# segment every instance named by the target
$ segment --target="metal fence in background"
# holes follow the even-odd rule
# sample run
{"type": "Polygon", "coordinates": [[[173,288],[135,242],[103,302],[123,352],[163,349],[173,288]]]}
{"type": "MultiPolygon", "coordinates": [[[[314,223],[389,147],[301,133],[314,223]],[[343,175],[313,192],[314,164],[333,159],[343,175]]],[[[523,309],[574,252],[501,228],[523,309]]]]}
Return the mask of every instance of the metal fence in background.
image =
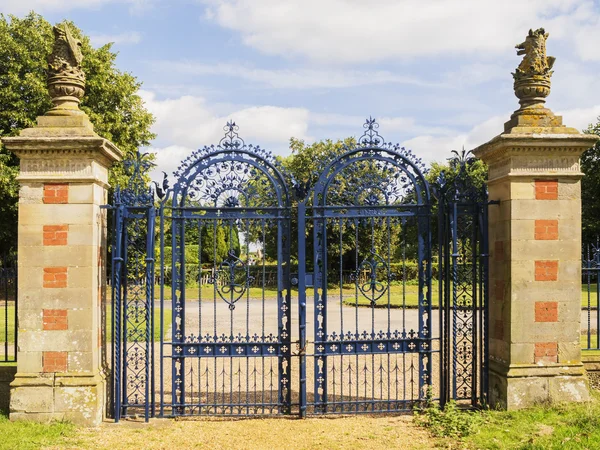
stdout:
{"type": "Polygon", "coordinates": [[[600,328],[600,317],[598,314],[600,303],[599,290],[600,292],[600,244],[585,245],[582,256],[582,300],[581,304],[582,310],[581,318],[582,322],[581,331],[581,342],[582,350],[600,350],[600,344],[598,332],[600,328]]]}
{"type": "Polygon", "coordinates": [[[0,257],[0,362],[16,362],[17,348],[17,336],[18,332],[17,325],[17,268],[16,259],[12,257],[0,257]]]}

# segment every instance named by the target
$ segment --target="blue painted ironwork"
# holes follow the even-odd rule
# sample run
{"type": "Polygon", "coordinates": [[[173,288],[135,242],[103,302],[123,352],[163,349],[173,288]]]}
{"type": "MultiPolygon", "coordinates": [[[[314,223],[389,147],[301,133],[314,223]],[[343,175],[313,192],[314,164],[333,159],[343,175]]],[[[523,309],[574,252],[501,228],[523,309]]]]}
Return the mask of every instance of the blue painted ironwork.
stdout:
{"type": "Polygon", "coordinates": [[[450,159],[450,170],[448,174],[442,172],[437,182],[438,206],[439,272],[440,276],[439,297],[442,301],[440,312],[440,333],[442,337],[441,394],[442,404],[451,399],[459,401],[467,400],[474,406],[487,402],[488,331],[487,326],[488,304],[488,199],[486,185],[476,186],[471,173],[475,158],[463,149],[461,153],[453,151],[454,157],[450,159]]]}
{"type": "Polygon", "coordinates": [[[314,273],[314,400],[307,403],[312,413],[359,413],[409,409],[416,402],[426,399],[432,383],[431,377],[433,342],[431,331],[431,245],[430,222],[431,200],[422,162],[409,151],[397,145],[386,143],[377,130],[379,126],[372,117],[364,125],[365,133],[341,155],[334,159],[322,170],[312,191],[312,203],[307,217],[313,224],[314,273]],[[402,287],[404,299],[402,320],[399,324],[391,320],[391,263],[407,264],[406,251],[409,246],[418,264],[418,311],[411,327],[406,318],[406,278],[402,287]],[[345,280],[342,272],[352,270],[353,297],[344,299],[345,280]],[[384,330],[376,328],[376,306],[385,309],[384,330]],[[403,233],[402,254],[392,251],[392,243],[403,233]],[[344,243],[352,239],[354,249],[345,249],[344,243]],[[362,301],[367,301],[368,313],[362,313],[362,301]],[[408,234],[418,245],[409,244],[408,234]]]}
{"type": "Polygon", "coordinates": [[[116,188],[114,196],[114,221],[115,231],[112,249],[113,323],[114,352],[113,357],[115,420],[119,421],[121,417],[133,414],[143,414],[146,420],[154,414],[153,388],[154,366],[153,338],[154,320],[154,219],[155,211],[152,191],[148,188],[146,179],[148,171],[153,165],[149,159],[149,155],[137,152],[134,159],[124,161],[123,165],[130,176],[127,186],[122,189],[116,188]]]}
{"type": "Polygon", "coordinates": [[[582,281],[583,289],[586,294],[586,303],[583,308],[584,316],[582,327],[583,340],[582,345],[582,349],[584,352],[588,350],[600,350],[600,341],[599,337],[600,323],[600,316],[598,312],[600,308],[600,240],[595,243],[584,245],[582,256],[582,281]]]}
{"type": "MultiPolygon", "coordinates": [[[[213,415],[288,414],[291,409],[291,354],[290,219],[291,201],[287,186],[290,178],[272,155],[259,147],[246,144],[239,136],[237,124],[229,121],[224,129],[225,135],[218,144],[195,151],[184,161],[175,173],[175,183],[171,189],[166,181],[160,190],[161,202],[158,215],[171,227],[171,262],[161,257],[161,267],[170,268],[171,282],[171,341],[162,343],[171,364],[171,402],[165,401],[160,410],[169,409],[172,415],[208,414],[213,415]],[[272,241],[276,247],[276,302],[266,301],[266,247],[272,241]],[[260,249],[259,265],[250,251],[250,240],[260,249]],[[191,275],[188,269],[192,259],[199,261],[195,265],[198,274],[191,275]],[[259,309],[260,321],[250,321],[250,311],[259,309]],[[189,310],[194,306],[189,299],[192,295],[198,299],[196,311],[189,310]],[[198,283],[197,294],[192,294],[191,283],[198,283]],[[228,249],[221,255],[223,240],[228,249]],[[276,320],[272,321],[270,312],[276,312],[276,320]],[[190,247],[198,258],[189,256],[190,247]]],[[[166,227],[161,225],[161,237],[166,234],[166,227]]]]}
{"type": "Polygon", "coordinates": [[[485,398],[488,383],[483,369],[487,356],[486,334],[481,331],[487,319],[487,194],[469,185],[469,177],[463,176],[472,163],[466,153],[452,163],[457,176],[448,181],[443,174],[438,187],[440,314],[440,336],[432,326],[432,209],[434,204],[423,163],[408,150],[385,141],[378,132],[379,124],[371,117],[364,124],[364,134],[315,174],[313,187],[306,181],[296,182],[270,153],[239,138],[237,124],[228,121],[220,143],[193,151],[176,170],[171,183],[167,175],[150,190],[146,176],[152,162],[142,154],[124,163],[132,177],[126,189],[116,191],[113,206],[112,280],[113,296],[115,417],[211,415],[241,416],[290,414],[363,413],[407,410],[426,399],[470,398],[474,404],[485,398]],[[442,358],[442,385],[438,383],[432,369],[435,358],[442,358]],[[297,274],[292,275],[292,239],[297,242],[297,274]],[[298,328],[292,329],[292,309],[297,307],[298,328]],[[298,286],[298,303],[292,305],[292,286],[298,286]],[[409,296],[417,295],[417,309],[409,309],[409,296]],[[307,308],[307,292],[311,289],[313,307],[307,308]]]}
{"type": "Polygon", "coordinates": [[[18,332],[17,315],[18,311],[17,278],[17,266],[16,255],[10,254],[5,254],[0,257],[0,316],[4,325],[0,329],[0,362],[16,362],[17,356],[17,344],[18,332]]]}

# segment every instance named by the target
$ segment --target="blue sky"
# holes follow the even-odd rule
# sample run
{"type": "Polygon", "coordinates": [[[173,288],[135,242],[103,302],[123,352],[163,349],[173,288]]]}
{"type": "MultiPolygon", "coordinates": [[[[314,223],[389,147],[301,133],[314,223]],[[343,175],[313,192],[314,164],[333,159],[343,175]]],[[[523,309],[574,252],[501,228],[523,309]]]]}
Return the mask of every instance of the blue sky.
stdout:
{"type": "Polygon", "coordinates": [[[334,139],[360,135],[365,116],[377,117],[382,135],[388,141],[401,142],[427,161],[446,159],[451,149],[472,148],[501,133],[503,123],[519,105],[513,93],[511,72],[520,63],[513,45],[523,41],[529,28],[545,27],[550,34],[547,53],[557,57],[551,94],[546,105],[564,116],[565,124],[581,129],[600,115],[600,1],[596,0],[222,0],[2,0],[0,12],[21,16],[33,9],[53,23],[71,19],[91,37],[95,46],[114,41],[118,68],[133,73],[143,84],[142,96],[157,119],[154,130],[158,135],[150,149],[157,152],[158,170],[172,171],[192,149],[218,142],[226,119],[235,119],[246,142],[258,144],[278,154],[289,154],[287,143],[291,136],[311,141],[329,138],[334,139]]]}

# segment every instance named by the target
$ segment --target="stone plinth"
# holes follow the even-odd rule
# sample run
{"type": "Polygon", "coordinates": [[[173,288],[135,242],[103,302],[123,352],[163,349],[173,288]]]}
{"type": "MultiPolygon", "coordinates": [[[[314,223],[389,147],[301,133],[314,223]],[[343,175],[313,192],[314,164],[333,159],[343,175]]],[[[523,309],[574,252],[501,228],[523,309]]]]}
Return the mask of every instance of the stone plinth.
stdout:
{"type": "Polygon", "coordinates": [[[554,401],[584,401],[589,398],[588,385],[581,359],[580,340],[581,228],[580,166],[579,157],[587,149],[593,146],[598,137],[583,134],[562,125],[562,119],[546,110],[530,114],[515,114],[505,125],[505,132],[474,150],[475,155],[489,165],[489,200],[499,200],[500,204],[489,208],[490,281],[490,313],[489,317],[490,361],[489,383],[491,404],[511,409],[526,407],[538,402],[554,401]]]}
{"type": "Polygon", "coordinates": [[[96,425],[103,419],[105,404],[105,377],[101,360],[102,331],[101,326],[101,308],[105,285],[104,265],[106,244],[105,212],[99,207],[106,203],[109,166],[121,158],[121,153],[113,144],[95,134],[87,116],[81,114],[76,116],[43,116],[38,118],[38,127],[23,130],[19,137],[3,138],[3,144],[20,158],[20,188],[18,233],[19,331],[17,374],[11,385],[10,419],[38,420],[67,419],[81,424],[96,425]]]}

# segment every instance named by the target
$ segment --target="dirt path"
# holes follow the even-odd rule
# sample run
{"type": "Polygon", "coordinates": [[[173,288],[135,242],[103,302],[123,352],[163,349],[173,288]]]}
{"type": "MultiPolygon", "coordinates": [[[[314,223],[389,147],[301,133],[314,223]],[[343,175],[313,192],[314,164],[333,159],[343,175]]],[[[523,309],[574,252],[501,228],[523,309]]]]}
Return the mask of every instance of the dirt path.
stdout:
{"type": "Polygon", "coordinates": [[[301,420],[275,419],[179,421],[167,419],[155,420],[149,423],[126,421],[118,424],[106,423],[98,429],[84,429],[65,445],[53,448],[70,449],[205,449],[215,450],[222,449],[267,449],[271,450],[280,449],[290,450],[299,449],[386,449],[435,449],[435,442],[424,429],[416,427],[412,422],[412,416],[378,417],[359,416],[361,417],[323,418],[301,420]]]}

